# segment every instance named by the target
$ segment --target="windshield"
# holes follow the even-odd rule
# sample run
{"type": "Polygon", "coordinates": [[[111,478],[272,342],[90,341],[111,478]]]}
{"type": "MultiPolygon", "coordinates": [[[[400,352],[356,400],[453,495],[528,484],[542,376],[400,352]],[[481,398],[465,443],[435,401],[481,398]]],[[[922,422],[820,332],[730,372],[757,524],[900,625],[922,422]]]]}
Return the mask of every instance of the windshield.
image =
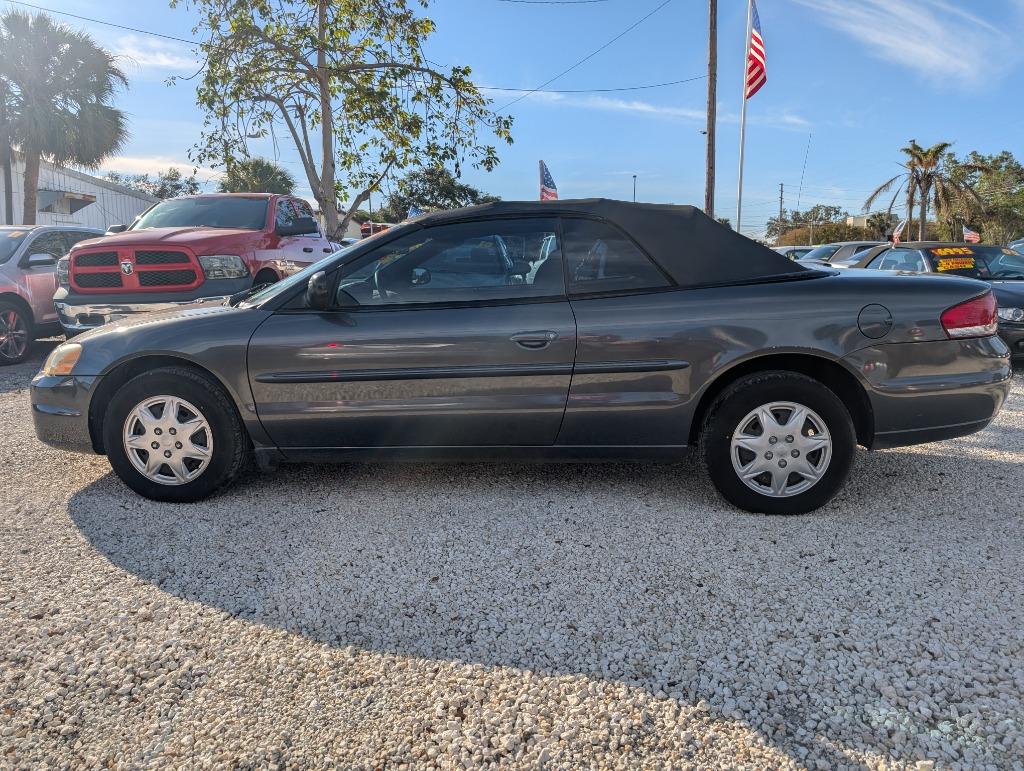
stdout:
{"type": "Polygon", "coordinates": [[[799,259],[808,260],[819,260],[828,262],[841,246],[837,244],[829,244],[813,248],[799,259]]]}
{"type": "Polygon", "coordinates": [[[268,200],[263,198],[216,196],[201,196],[199,197],[167,200],[156,205],[147,211],[131,226],[130,230],[165,227],[199,227],[262,230],[266,223],[268,200]]]}
{"type": "Polygon", "coordinates": [[[327,264],[332,262],[340,255],[346,254],[354,249],[356,245],[363,242],[358,242],[321,259],[298,272],[264,288],[239,303],[239,307],[254,307],[263,303],[298,285],[306,283],[311,275],[324,268],[327,264]]]}
{"type": "Polygon", "coordinates": [[[936,247],[923,250],[935,272],[986,280],[998,279],[1013,280],[1024,280],[1024,255],[1008,248],[996,246],[958,246],[956,247],[936,247]]]}
{"type": "Polygon", "coordinates": [[[5,263],[14,253],[22,243],[28,234],[28,230],[18,229],[11,230],[0,230],[0,264],[5,263]]]}

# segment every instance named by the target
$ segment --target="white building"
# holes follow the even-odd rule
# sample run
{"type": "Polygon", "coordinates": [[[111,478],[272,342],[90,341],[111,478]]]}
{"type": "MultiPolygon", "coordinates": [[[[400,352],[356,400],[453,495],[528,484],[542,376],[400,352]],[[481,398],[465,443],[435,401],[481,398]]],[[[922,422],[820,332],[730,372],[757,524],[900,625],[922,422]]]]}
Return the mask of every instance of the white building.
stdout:
{"type": "MultiPolygon", "coordinates": [[[[101,229],[118,224],[130,224],[134,218],[158,200],[154,197],[81,172],[61,167],[41,161],[36,224],[45,225],[69,224],[101,229]]],[[[13,222],[7,223],[3,203],[4,179],[0,173],[0,224],[22,224],[24,202],[23,179],[24,163],[16,152],[12,166],[13,222]]]]}

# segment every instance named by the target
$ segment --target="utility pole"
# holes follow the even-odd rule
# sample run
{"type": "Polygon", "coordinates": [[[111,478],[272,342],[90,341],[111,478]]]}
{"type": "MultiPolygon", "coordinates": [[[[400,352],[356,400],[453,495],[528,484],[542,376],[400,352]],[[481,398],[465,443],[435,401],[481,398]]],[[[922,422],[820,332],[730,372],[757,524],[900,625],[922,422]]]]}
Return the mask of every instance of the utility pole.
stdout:
{"type": "Polygon", "coordinates": [[[779,199],[779,212],[778,219],[780,231],[780,236],[784,215],[784,183],[779,183],[780,190],[779,199]]]}
{"type": "Polygon", "coordinates": [[[708,77],[707,100],[706,157],[705,215],[714,219],[715,171],[715,139],[717,100],[716,94],[717,74],[717,0],[708,0],[708,77]]]}
{"type": "Polygon", "coordinates": [[[636,202],[636,194],[637,176],[635,173],[633,176],[633,202],[636,202]]]}

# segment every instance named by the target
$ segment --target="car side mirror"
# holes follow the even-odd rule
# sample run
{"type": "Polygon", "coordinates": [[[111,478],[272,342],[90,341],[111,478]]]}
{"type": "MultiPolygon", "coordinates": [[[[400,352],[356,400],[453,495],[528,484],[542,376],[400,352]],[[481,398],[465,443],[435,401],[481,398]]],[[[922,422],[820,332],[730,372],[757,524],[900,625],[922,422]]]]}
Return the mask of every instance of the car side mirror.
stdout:
{"type": "Polygon", "coordinates": [[[319,234],[319,229],[315,220],[310,217],[301,217],[296,219],[290,224],[276,226],[275,233],[279,236],[295,236],[319,234]]]}
{"type": "Polygon", "coordinates": [[[114,234],[123,232],[127,230],[128,226],[124,224],[118,224],[107,227],[106,234],[114,234]]]}
{"type": "Polygon", "coordinates": [[[327,276],[324,271],[317,271],[308,280],[305,296],[307,306],[312,310],[323,311],[328,309],[330,305],[330,288],[327,276]]]}
{"type": "Polygon", "coordinates": [[[54,266],[57,262],[57,258],[50,254],[46,253],[36,253],[29,256],[26,263],[27,267],[32,268],[54,266]]]}
{"type": "Polygon", "coordinates": [[[431,279],[431,273],[428,268],[418,267],[412,270],[410,282],[412,286],[421,286],[430,283],[431,279]]]}

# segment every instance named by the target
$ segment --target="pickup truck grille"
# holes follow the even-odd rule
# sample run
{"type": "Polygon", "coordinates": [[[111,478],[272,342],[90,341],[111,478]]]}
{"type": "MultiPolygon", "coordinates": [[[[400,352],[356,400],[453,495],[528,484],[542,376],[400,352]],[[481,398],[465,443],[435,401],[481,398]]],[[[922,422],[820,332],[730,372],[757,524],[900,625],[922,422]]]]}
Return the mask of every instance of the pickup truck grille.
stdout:
{"type": "Polygon", "coordinates": [[[72,289],[88,293],[181,292],[195,290],[204,281],[204,275],[198,261],[190,251],[179,249],[130,248],[112,249],[108,246],[104,248],[74,250],[70,259],[69,278],[72,289]]]}
{"type": "Polygon", "coordinates": [[[162,286],[187,285],[195,282],[196,278],[196,273],[192,270],[161,270],[159,271],[147,271],[138,273],[138,278],[140,286],[162,286]]]}

